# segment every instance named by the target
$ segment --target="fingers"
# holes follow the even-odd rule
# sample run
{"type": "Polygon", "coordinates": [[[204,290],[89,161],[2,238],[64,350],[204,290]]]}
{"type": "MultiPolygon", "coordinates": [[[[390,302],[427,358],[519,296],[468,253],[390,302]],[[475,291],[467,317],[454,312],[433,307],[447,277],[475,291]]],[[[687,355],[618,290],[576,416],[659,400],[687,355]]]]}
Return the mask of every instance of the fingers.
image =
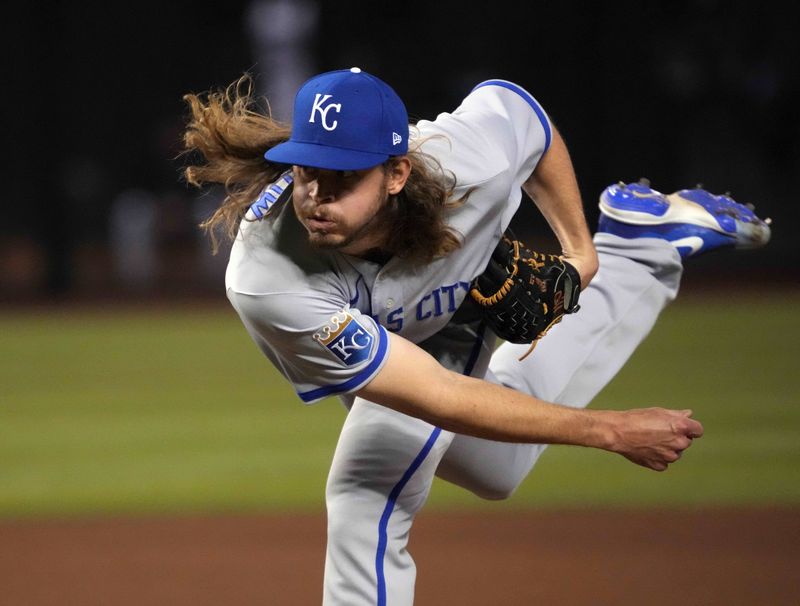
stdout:
{"type": "Polygon", "coordinates": [[[666,471],[669,467],[669,465],[680,459],[682,452],[680,451],[671,451],[654,460],[648,460],[644,462],[640,462],[640,464],[655,471],[661,472],[666,471]]]}
{"type": "Polygon", "coordinates": [[[691,446],[692,442],[691,438],[684,435],[677,438],[674,443],[674,449],[681,452],[685,450],[691,446]]]}
{"type": "Polygon", "coordinates": [[[663,466],[652,467],[658,471],[663,471],[667,469],[669,465],[678,461],[681,457],[684,451],[692,445],[694,439],[690,436],[682,435],[675,439],[665,452],[661,456],[661,461],[663,461],[663,466]]]}
{"type": "Polygon", "coordinates": [[[669,450],[664,455],[664,460],[669,464],[676,462],[680,459],[684,451],[692,445],[694,439],[690,436],[684,435],[679,435],[673,442],[669,450]]]}
{"type": "Polygon", "coordinates": [[[628,416],[630,434],[623,437],[623,448],[619,452],[634,462],[650,469],[661,472],[680,459],[684,451],[692,446],[694,438],[703,437],[704,429],[701,423],[691,417],[693,413],[692,409],[678,410],[671,410],[659,408],[632,410],[628,416]]]}
{"type": "Polygon", "coordinates": [[[681,411],[677,411],[681,416],[680,422],[677,423],[673,426],[675,431],[691,438],[698,438],[703,436],[704,429],[701,423],[690,416],[694,413],[691,409],[686,409],[681,411]]]}
{"type": "Polygon", "coordinates": [[[704,429],[701,423],[693,419],[687,418],[688,424],[686,435],[692,438],[697,438],[702,437],[704,433],[704,429]]]}
{"type": "Polygon", "coordinates": [[[688,430],[686,434],[691,438],[698,438],[703,436],[704,429],[701,423],[691,418],[693,411],[690,409],[686,409],[681,412],[686,418],[688,422],[688,430]]]}
{"type": "Polygon", "coordinates": [[[655,457],[647,460],[642,464],[647,467],[656,471],[664,471],[668,469],[670,465],[678,461],[682,456],[683,452],[692,445],[692,438],[682,435],[670,441],[669,445],[665,445],[655,457]]]}

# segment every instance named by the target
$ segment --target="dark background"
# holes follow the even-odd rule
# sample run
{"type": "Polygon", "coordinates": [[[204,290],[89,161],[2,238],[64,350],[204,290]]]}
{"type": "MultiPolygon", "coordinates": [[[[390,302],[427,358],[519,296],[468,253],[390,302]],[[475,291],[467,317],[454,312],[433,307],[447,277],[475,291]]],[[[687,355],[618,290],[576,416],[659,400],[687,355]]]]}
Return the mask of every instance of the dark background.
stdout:
{"type": "MultiPolygon", "coordinates": [[[[767,249],[750,254],[728,253],[696,260],[695,280],[746,279],[797,283],[798,246],[790,229],[799,218],[794,185],[800,166],[800,48],[797,19],[767,3],[699,1],[590,3],[318,2],[318,26],[309,44],[315,72],[358,65],[394,85],[414,117],[431,117],[454,108],[473,85],[486,78],[512,79],[531,91],[549,113],[570,147],[591,224],[596,220],[596,196],[611,182],[648,176],[657,190],[670,191],[700,183],[717,194],[730,190],[739,201],[755,203],[760,215],[774,218],[773,239],[767,249]]],[[[111,3],[94,1],[6,4],[2,23],[3,211],[0,215],[0,301],[61,300],[86,296],[167,296],[222,291],[221,276],[224,260],[210,261],[196,226],[198,193],[184,186],[180,176],[180,135],[185,116],[181,95],[227,85],[244,72],[260,73],[244,21],[249,1],[111,3]],[[114,198],[128,190],[147,192],[155,202],[156,276],[133,287],[113,262],[109,214],[114,198]]],[[[523,219],[542,240],[548,239],[543,222],[530,210],[523,219]]]]}

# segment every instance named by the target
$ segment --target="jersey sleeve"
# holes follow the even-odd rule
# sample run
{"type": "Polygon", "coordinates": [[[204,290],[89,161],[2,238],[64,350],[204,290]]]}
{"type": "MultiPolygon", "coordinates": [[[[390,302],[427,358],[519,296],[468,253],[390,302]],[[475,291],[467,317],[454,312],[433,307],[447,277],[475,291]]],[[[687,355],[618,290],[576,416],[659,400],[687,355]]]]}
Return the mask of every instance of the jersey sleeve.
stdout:
{"type": "Polygon", "coordinates": [[[299,397],[308,405],[329,396],[354,392],[366,384],[380,371],[389,354],[389,338],[385,329],[368,316],[313,293],[283,293],[252,295],[229,290],[228,297],[255,343],[286,379],[292,383],[299,397]]]}
{"type": "Polygon", "coordinates": [[[541,157],[549,148],[552,138],[552,127],[549,117],[535,98],[523,88],[511,82],[494,79],[478,84],[454,112],[441,114],[432,122],[421,121],[418,125],[423,142],[422,148],[440,159],[445,167],[453,171],[459,184],[468,187],[480,184],[506,173],[505,183],[511,187],[518,187],[530,176],[541,157]]]}

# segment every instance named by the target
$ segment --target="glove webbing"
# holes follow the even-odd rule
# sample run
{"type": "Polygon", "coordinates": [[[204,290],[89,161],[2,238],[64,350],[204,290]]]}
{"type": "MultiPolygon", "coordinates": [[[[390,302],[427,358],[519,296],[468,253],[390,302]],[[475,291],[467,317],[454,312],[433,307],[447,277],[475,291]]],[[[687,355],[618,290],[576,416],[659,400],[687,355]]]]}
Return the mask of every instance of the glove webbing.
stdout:
{"type": "Polygon", "coordinates": [[[518,274],[518,264],[520,256],[519,249],[519,241],[512,241],[514,251],[513,262],[513,268],[501,287],[492,295],[488,297],[483,296],[477,287],[473,287],[470,292],[471,295],[475,301],[484,306],[489,306],[494,305],[505,297],[512,287],[514,282],[513,278],[518,274]]]}
{"type": "MultiPolygon", "coordinates": [[[[510,269],[510,273],[501,286],[495,293],[487,297],[483,295],[477,287],[473,287],[470,292],[473,300],[485,307],[493,306],[504,298],[514,285],[514,279],[518,273],[518,264],[520,260],[520,242],[515,239],[505,238],[513,247],[513,265],[510,269]]],[[[563,315],[552,320],[537,336],[531,343],[529,349],[517,360],[522,361],[532,353],[541,338],[545,336],[552,327],[561,321],[563,315]]],[[[561,256],[529,251],[532,256],[524,261],[536,271],[544,266],[544,262],[538,262],[536,257],[544,258],[549,255],[551,261],[560,260],[561,256]]],[[[549,311],[547,303],[541,302],[545,316],[549,311]]]]}

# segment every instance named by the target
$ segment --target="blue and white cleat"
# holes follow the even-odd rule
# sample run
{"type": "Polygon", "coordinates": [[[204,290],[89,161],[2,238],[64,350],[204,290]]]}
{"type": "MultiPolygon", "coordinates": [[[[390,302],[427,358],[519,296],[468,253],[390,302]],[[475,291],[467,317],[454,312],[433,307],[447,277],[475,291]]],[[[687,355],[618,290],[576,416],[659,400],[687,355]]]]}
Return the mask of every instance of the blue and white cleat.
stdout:
{"type": "Polygon", "coordinates": [[[714,195],[700,188],[682,190],[666,195],[651,188],[647,180],[643,179],[636,183],[611,185],[601,193],[599,206],[601,211],[598,231],[626,238],[650,237],[664,239],[676,247],[682,258],[693,256],[722,247],[733,247],[743,249],[762,247],[770,240],[770,219],[762,220],[755,215],[752,206],[739,204],[727,195],[714,195]]]}

